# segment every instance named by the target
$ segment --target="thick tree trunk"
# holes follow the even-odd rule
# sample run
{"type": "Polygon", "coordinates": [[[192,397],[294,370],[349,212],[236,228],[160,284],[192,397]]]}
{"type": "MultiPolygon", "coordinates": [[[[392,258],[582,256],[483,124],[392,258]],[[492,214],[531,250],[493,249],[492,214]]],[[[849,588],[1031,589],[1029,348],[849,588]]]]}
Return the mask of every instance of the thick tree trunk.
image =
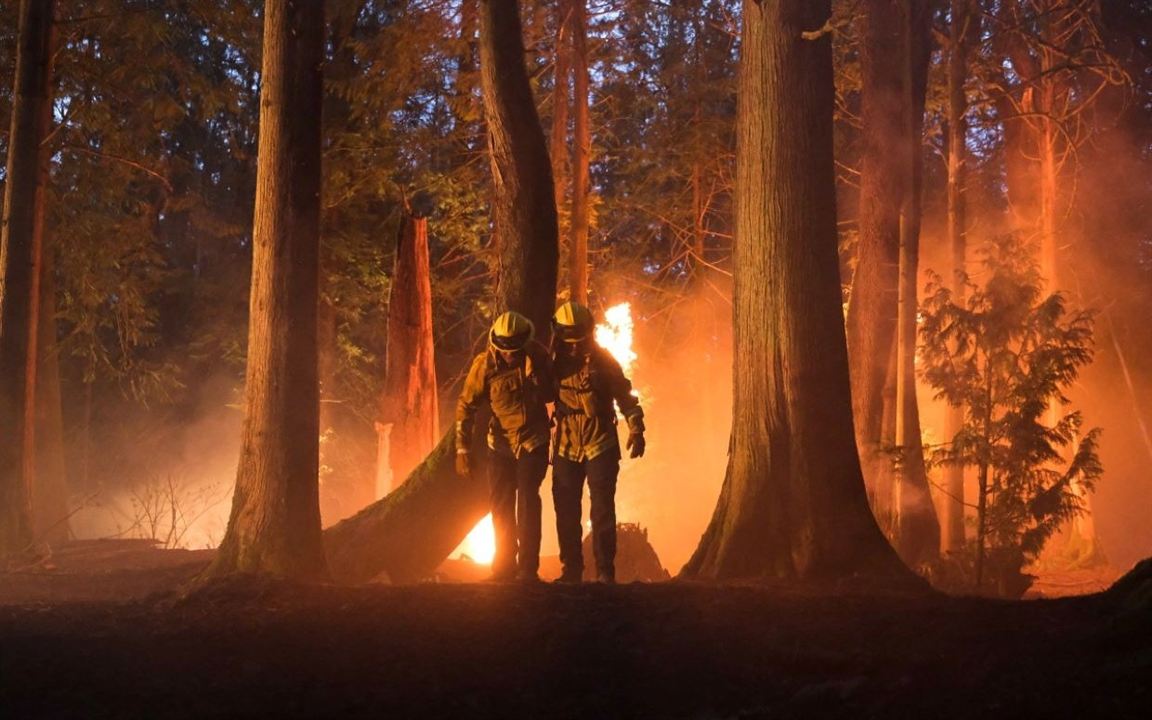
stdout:
{"type": "MultiPolygon", "coordinates": [[[[947,232],[953,267],[952,291],[956,303],[963,306],[966,288],[961,275],[966,269],[966,243],[967,213],[965,192],[967,180],[967,101],[965,86],[968,74],[968,53],[978,22],[978,16],[972,12],[971,0],[951,0],[950,52],[948,66],[948,94],[949,102],[948,129],[947,232]]],[[[957,553],[962,551],[966,542],[964,469],[963,465],[955,464],[944,467],[945,489],[942,545],[946,551],[957,553]]],[[[964,408],[948,406],[946,437],[954,437],[964,424],[964,408]]]]}
{"type": "Polygon", "coordinates": [[[918,563],[938,551],[938,524],[931,504],[919,435],[918,411],[915,401],[914,370],[905,366],[914,351],[919,200],[917,182],[919,172],[920,132],[926,87],[929,50],[927,7],[902,0],[868,0],[864,22],[862,111],[864,147],[861,160],[858,263],[852,286],[847,320],[856,438],[868,491],[880,524],[909,563],[918,563]],[[904,370],[895,376],[900,389],[893,398],[905,409],[898,425],[905,430],[906,444],[884,432],[885,386],[893,356],[904,370]],[[902,262],[906,265],[903,283],[906,298],[902,336],[908,341],[892,355],[891,348],[898,340],[902,262]],[[901,459],[899,472],[888,450],[897,446],[901,459]],[[901,254],[902,214],[904,221],[905,255],[901,254]],[[909,5],[917,10],[906,20],[909,5]]]}
{"type": "Polygon", "coordinates": [[[733,422],[728,470],[714,517],[682,576],[718,579],[760,578],[839,579],[856,574],[908,579],[912,577],[885,540],[869,510],[853,436],[847,356],[840,305],[832,133],[833,87],[831,39],[827,33],[803,37],[823,27],[831,12],[829,0],[745,0],[737,125],[736,238],[733,264],[735,345],[733,422]]]}
{"type": "Polygon", "coordinates": [[[51,118],[53,4],[51,0],[22,0],[19,10],[18,43],[2,227],[0,231],[0,558],[28,550],[33,539],[34,417],[36,386],[39,291],[38,268],[44,221],[44,188],[41,183],[42,147],[51,118]]]}
{"type": "Polygon", "coordinates": [[[431,277],[426,218],[406,214],[400,228],[389,297],[388,336],[385,383],[382,395],[378,428],[379,442],[387,448],[388,467],[378,468],[378,490],[382,496],[388,493],[420,463],[434,447],[439,436],[437,384],[434,360],[431,277]],[[381,480],[386,476],[392,478],[385,488],[381,480]]]}
{"type": "MultiPolygon", "coordinates": [[[[555,298],[558,256],[556,209],[549,157],[525,68],[517,0],[481,0],[480,52],[485,111],[493,169],[493,227],[500,260],[500,273],[496,302],[497,310],[512,309],[527,315],[536,325],[538,338],[545,342],[555,298]]],[[[428,575],[488,512],[488,491],[483,468],[476,468],[470,478],[461,478],[454,471],[454,442],[449,432],[398,491],[326,531],[325,540],[332,574],[342,581],[363,582],[384,573],[394,582],[412,582],[428,575]]]]}
{"type": "Polygon", "coordinates": [[[573,0],[572,17],[573,131],[572,191],[571,232],[569,252],[569,286],[571,299],[584,304],[588,303],[588,247],[590,228],[590,160],[591,151],[589,62],[586,33],[586,0],[573,0]]]}
{"type": "Polygon", "coordinates": [[[326,575],[318,501],[318,438],[317,321],[321,146],[322,68],[325,25],[323,3],[270,0],[265,5],[258,174],[253,236],[254,247],[246,385],[246,412],[234,500],[228,530],[208,575],[254,572],[304,578],[320,578],[326,575]]]}
{"type": "Polygon", "coordinates": [[[525,314],[536,326],[537,338],[546,342],[555,299],[558,254],[556,209],[550,161],[525,66],[518,0],[481,0],[480,33],[481,73],[494,187],[493,214],[494,243],[498,251],[500,271],[497,292],[497,310],[513,309],[525,314]]]}

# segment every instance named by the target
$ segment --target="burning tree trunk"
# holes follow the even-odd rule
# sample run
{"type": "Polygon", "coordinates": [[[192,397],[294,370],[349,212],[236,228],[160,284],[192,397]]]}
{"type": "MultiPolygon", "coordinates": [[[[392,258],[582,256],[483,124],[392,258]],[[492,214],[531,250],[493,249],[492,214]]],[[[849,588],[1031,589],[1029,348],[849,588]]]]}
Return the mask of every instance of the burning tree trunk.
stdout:
{"type": "Polygon", "coordinates": [[[44,198],[42,148],[51,118],[52,46],[54,3],[50,0],[22,0],[19,10],[18,47],[0,248],[0,558],[29,549],[33,539],[34,444],[39,296],[39,269],[44,219],[44,198]]]}
{"type": "MultiPolygon", "coordinates": [[[[967,220],[965,190],[967,179],[967,100],[965,85],[968,73],[968,54],[973,40],[977,37],[978,17],[973,11],[971,0],[951,0],[950,51],[948,66],[948,126],[947,231],[954,272],[952,286],[953,297],[958,305],[963,306],[965,287],[960,274],[966,268],[966,230],[967,220]]],[[[964,466],[957,464],[945,466],[945,509],[942,544],[949,552],[960,552],[965,545],[964,466]]],[[[954,437],[963,425],[963,408],[949,406],[948,411],[946,437],[954,437]]]]}
{"type": "Polygon", "coordinates": [[[381,421],[377,426],[381,451],[377,457],[388,463],[378,467],[377,484],[379,494],[383,496],[392,490],[397,479],[404,478],[433,448],[439,435],[437,385],[434,358],[432,312],[431,273],[427,239],[427,218],[406,214],[400,227],[389,299],[388,336],[385,383],[381,399],[381,421]]]}
{"type": "Polygon", "coordinates": [[[921,118],[925,94],[929,53],[927,8],[901,0],[868,0],[862,66],[864,81],[862,100],[864,148],[861,165],[859,223],[859,256],[848,309],[847,336],[850,353],[856,438],[872,505],[881,524],[908,562],[918,562],[934,554],[938,546],[938,526],[929,496],[920,438],[914,379],[907,364],[915,345],[915,245],[919,229],[918,178],[921,118]],[[894,399],[903,410],[895,426],[904,431],[904,443],[884,432],[885,383],[891,370],[892,346],[902,338],[907,341],[896,349],[898,391],[894,399]],[[906,299],[902,333],[899,301],[902,286],[906,299]],[[900,455],[894,463],[891,448],[900,455]],[[910,7],[917,8],[905,22],[910,7]]]}
{"type": "Polygon", "coordinates": [[[325,29],[323,3],[270,0],[265,6],[258,175],[253,237],[254,244],[244,430],[230,523],[209,576],[237,572],[257,572],[305,578],[323,577],[326,573],[318,501],[318,432],[317,327],[321,156],[322,61],[325,29]]]}
{"type": "MultiPolygon", "coordinates": [[[[558,256],[556,210],[549,156],[526,73],[518,4],[516,0],[481,0],[480,52],[485,114],[492,157],[494,237],[501,267],[496,300],[497,310],[514,309],[531,318],[539,331],[546,332],[555,300],[558,256]]],[[[415,581],[429,574],[488,512],[488,492],[481,468],[474,471],[472,478],[462,478],[454,471],[454,440],[450,432],[396,492],[324,533],[332,574],[344,581],[365,581],[385,572],[393,582],[415,581]]]]}
{"type": "Polygon", "coordinates": [[[585,0],[572,0],[572,23],[573,125],[572,199],[569,278],[571,300],[586,304],[588,297],[588,248],[590,225],[590,155],[591,151],[589,65],[587,46],[586,13],[585,0]]]}
{"type": "Polygon", "coordinates": [[[833,88],[831,37],[821,29],[830,16],[830,0],[745,0],[737,125],[736,239],[733,263],[735,346],[733,423],[728,470],[714,517],[682,575],[718,579],[754,578],[839,579],[856,573],[900,579],[911,576],[885,540],[869,510],[853,436],[847,356],[841,320],[832,136],[833,88]]]}

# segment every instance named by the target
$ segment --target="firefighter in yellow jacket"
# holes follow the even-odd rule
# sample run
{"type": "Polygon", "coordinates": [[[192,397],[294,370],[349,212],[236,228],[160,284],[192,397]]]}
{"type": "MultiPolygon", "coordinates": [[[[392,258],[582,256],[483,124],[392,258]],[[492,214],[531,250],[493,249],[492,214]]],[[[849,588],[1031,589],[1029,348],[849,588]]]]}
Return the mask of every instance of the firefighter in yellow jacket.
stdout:
{"type": "Polygon", "coordinates": [[[472,469],[470,446],[476,413],[485,403],[491,407],[492,415],[488,430],[490,500],[496,541],[496,552],[493,564],[493,580],[537,581],[541,535],[541,509],[540,488],[547,470],[550,426],[546,404],[555,400],[555,382],[547,349],[533,339],[534,329],[530,320],[517,312],[506,312],[497,318],[490,331],[488,349],[474,358],[458,402],[456,413],[456,469],[462,476],[469,476],[472,469]]]}
{"type": "Polygon", "coordinates": [[[620,365],[610,353],[598,345],[593,338],[594,323],[590,310],[579,303],[567,302],[557,310],[553,319],[553,367],[559,384],[554,416],[555,428],[553,444],[553,495],[563,572],[558,582],[580,582],[583,574],[581,508],[584,480],[589,483],[593,545],[598,582],[615,583],[616,526],[615,494],[621,456],[617,427],[617,405],[627,424],[628,432],[626,447],[632,458],[641,457],[645,452],[644,413],[620,365]]]}

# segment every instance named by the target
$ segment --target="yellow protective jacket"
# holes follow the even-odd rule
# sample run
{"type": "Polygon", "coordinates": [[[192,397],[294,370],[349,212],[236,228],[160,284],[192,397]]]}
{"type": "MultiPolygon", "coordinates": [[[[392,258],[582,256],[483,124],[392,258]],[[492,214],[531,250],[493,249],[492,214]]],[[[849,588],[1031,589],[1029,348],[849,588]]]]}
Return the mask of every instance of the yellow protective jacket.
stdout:
{"type": "Polygon", "coordinates": [[[600,346],[593,344],[588,351],[573,356],[561,354],[554,355],[554,369],[558,383],[558,394],[554,417],[556,427],[553,451],[556,456],[576,462],[590,460],[609,450],[618,448],[616,405],[627,422],[630,433],[644,432],[644,414],[638,399],[632,392],[632,385],[615,358],[600,346]]]}
{"type": "Polygon", "coordinates": [[[555,400],[555,385],[551,360],[546,349],[537,341],[530,341],[519,363],[507,365],[493,348],[474,358],[457,404],[456,415],[456,448],[469,448],[476,413],[484,403],[488,403],[492,411],[488,432],[488,445],[492,450],[517,457],[547,445],[550,433],[550,426],[546,404],[555,400]]]}

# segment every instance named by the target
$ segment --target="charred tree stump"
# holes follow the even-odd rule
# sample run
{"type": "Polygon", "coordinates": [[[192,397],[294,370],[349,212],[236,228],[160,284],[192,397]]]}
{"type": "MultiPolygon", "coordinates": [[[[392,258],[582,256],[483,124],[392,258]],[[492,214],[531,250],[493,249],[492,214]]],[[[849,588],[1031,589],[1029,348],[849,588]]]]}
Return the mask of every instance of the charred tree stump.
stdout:
{"type": "Polygon", "coordinates": [[[434,361],[431,277],[426,218],[406,213],[400,227],[389,296],[388,319],[388,337],[385,382],[380,405],[381,422],[377,424],[380,460],[387,458],[388,467],[378,467],[377,488],[381,496],[394,489],[397,479],[403,478],[424,459],[433,448],[439,435],[437,381],[434,361]]]}

